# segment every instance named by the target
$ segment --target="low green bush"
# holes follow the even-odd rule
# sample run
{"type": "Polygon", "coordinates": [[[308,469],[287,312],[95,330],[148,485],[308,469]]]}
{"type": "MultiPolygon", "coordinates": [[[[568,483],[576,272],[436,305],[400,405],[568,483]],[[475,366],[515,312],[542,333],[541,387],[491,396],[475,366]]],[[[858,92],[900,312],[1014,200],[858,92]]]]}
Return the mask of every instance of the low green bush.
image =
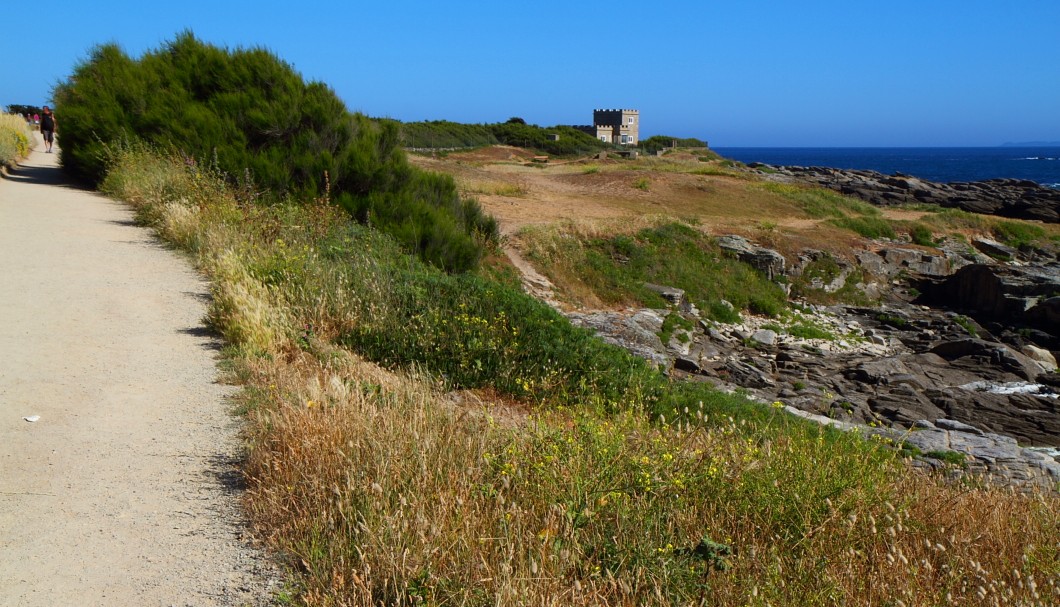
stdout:
{"type": "Polygon", "coordinates": [[[933,234],[930,228],[925,225],[916,222],[910,229],[909,234],[913,243],[923,246],[935,246],[935,242],[933,234]]]}
{"type": "MultiPolygon", "coordinates": [[[[669,149],[673,147],[684,148],[707,148],[707,142],[694,138],[681,138],[662,135],[656,135],[639,141],[637,147],[650,154],[654,154],[663,149],[669,149]]],[[[704,157],[714,160],[721,158],[711,151],[709,155],[704,157]]]]}

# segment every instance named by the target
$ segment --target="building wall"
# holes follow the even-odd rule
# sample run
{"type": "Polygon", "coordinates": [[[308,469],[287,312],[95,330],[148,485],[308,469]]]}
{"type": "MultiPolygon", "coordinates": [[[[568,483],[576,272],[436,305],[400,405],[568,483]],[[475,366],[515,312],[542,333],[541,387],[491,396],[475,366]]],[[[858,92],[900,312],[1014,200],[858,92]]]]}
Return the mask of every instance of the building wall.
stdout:
{"type": "Polygon", "coordinates": [[[639,111],[631,109],[595,109],[594,114],[594,123],[597,129],[597,138],[605,141],[628,145],[636,145],[639,141],[639,111]]]}

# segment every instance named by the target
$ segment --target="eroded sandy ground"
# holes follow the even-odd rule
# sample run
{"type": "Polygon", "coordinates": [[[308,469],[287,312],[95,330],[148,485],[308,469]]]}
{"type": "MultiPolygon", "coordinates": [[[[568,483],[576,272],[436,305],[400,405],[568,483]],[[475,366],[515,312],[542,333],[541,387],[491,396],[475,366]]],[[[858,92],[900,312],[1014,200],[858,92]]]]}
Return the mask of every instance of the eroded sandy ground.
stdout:
{"type": "Polygon", "coordinates": [[[183,259],[161,246],[121,203],[63,184],[55,154],[44,154],[41,145],[22,168],[0,182],[0,606],[127,605],[256,605],[267,603],[273,575],[261,555],[249,548],[238,507],[237,424],[226,398],[233,389],[216,383],[218,343],[203,326],[208,287],[183,259]]]}

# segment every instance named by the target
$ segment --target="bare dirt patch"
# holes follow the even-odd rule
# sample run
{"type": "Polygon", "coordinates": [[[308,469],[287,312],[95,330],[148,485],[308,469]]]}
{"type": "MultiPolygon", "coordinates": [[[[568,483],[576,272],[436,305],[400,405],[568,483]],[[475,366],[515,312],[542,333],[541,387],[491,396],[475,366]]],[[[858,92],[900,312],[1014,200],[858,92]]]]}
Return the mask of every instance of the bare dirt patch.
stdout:
{"type": "Polygon", "coordinates": [[[788,201],[766,191],[747,179],[727,174],[718,164],[702,162],[689,154],[672,159],[644,158],[637,161],[589,158],[539,164],[530,163],[532,154],[518,148],[498,146],[464,153],[452,153],[443,157],[411,156],[412,162],[422,168],[452,175],[464,193],[477,199],[485,209],[500,221],[503,234],[512,234],[526,226],[570,221],[585,222],[611,222],[653,215],[694,220],[710,232],[747,232],[766,227],[796,234],[830,236],[835,230],[821,226],[821,221],[808,218],[788,201]]]}

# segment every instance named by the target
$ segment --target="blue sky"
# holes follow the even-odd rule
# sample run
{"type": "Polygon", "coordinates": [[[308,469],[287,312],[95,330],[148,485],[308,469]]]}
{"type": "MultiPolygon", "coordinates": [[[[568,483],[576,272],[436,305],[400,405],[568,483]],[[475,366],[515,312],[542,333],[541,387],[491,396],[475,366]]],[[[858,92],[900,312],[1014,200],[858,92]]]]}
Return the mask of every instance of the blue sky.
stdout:
{"type": "MultiPolygon", "coordinates": [[[[1060,141],[1060,0],[875,0],[680,0],[630,1],[540,0],[336,2],[213,1],[147,2],[99,0],[28,5],[19,24],[5,24],[0,53],[5,60],[0,81],[0,103],[46,103],[51,89],[98,43],[115,42],[134,58],[159,47],[187,28],[204,41],[228,48],[264,46],[295,67],[305,78],[327,82],[353,110],[406,121],[444,119],[465,122],[494,122],[517,116],[541,125],[589,123],[593,108],[635,108],[641,111],[642,133],[700,137],[717,146],[976,146],[1035,140],[1060,141]]],[[[7,9],[5,22],[20,12],[7,9]]]]}

